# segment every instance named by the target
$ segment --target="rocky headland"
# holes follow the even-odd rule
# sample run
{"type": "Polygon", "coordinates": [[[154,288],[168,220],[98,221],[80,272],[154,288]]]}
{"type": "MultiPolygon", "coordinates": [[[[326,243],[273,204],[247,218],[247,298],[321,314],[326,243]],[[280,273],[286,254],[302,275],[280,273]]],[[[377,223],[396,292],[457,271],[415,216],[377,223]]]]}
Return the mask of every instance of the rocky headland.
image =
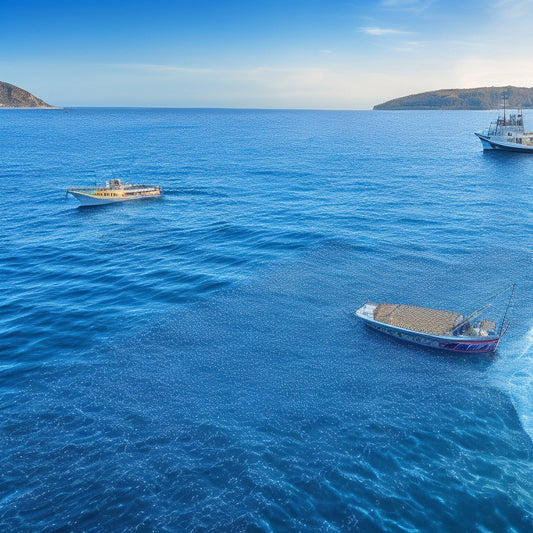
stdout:
{"type": "Polygon", "coordinates": [[[53,109],[56,107],[47,103],[25,90],[6,82],[0,82],[0,108],[48,108],[53,109]]]}

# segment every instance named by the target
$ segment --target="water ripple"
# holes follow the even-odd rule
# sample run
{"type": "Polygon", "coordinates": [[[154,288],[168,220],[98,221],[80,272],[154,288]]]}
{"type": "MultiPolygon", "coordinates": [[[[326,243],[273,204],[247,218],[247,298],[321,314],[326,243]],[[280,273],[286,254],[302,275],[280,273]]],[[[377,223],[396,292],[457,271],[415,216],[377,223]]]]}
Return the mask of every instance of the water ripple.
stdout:
{"type": "Polygon", "coordinates": [[[473,112],[431,115],[440,128],[426,128],[428,114],[283,111],[70,109],[57,113],[2,113],[2,176],[5,187],[0,249],[0,408],[0,469],[0,530],[167,531],[232,530],[271,531],[458,531],[529,531],[533,525],[530,429],[531,395],[531,187],[523,177],[532,174],[533,159],[483,155],[471,130],[486,115],[473,112]],[[495,358],[434,353],[369,331],[353,318],[354,310],[365,300],[405,302],[461,310],[473,308],[511,280],[519,283],[510,328],[495,358]],[[112,178],[162,185],[165,195],[159,200],[82,210],[64,190],[112,178]]]}

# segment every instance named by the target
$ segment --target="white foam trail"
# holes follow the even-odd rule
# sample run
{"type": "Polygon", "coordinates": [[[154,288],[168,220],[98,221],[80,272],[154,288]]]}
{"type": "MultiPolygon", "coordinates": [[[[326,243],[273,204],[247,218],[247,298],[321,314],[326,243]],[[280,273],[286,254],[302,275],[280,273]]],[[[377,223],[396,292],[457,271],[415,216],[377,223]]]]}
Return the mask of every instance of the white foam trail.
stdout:
{"type": "Polygon", "coordinates": [[[523,351],[520,355],[520,358],[527,354],[528,354],[532,355],[533,341],[533,326],[526,335],[525,339],[526,345],[523,351]]]}
{"type": "Polygon", "coordinates": [[[523,427],[533,441],[533,327],[531,327],[524,339],[525,344],[519,355],[512,365],[512,374],[508,382],[511,398],[523,427]]]}

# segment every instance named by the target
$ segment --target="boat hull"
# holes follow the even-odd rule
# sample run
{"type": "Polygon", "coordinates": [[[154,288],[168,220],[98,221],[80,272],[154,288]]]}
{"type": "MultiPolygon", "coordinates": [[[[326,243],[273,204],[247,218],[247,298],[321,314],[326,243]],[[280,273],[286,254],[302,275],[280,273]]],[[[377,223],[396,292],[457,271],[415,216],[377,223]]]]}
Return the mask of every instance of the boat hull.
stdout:
{"type": "Polygon", "coordinates": [[[476,337],[458,336],[432,335],[409,330],[377,321],[365,315],[362,307],[355,314],[364,321],[366,325],[375,330],[404,341],[427,347],[454,352],[467,353],[488,353],[496,351],[499,343],[499,336],[476,337]]]}
{"type": "Polygon", "coordinates": [[[524,145],[514,142],[497,141],[493,138],[487,135],[484,135],[480,133],[474,133],[480,140],[482,144],[484,150],[495,150],[516,152],[525,153],[533,153],[533,146],[528,145],[524,145]]]}
{"type": "Polygon", "coordinates": [[[135,200],[150,198],[156,198],[160,197],[160,194],[133,194],[122,197],[108,197],[96,196],[93,194],[81,191],[69,190],[68,192],[80,202],[80,206],[94,206],[125,202],[135,200]]]}

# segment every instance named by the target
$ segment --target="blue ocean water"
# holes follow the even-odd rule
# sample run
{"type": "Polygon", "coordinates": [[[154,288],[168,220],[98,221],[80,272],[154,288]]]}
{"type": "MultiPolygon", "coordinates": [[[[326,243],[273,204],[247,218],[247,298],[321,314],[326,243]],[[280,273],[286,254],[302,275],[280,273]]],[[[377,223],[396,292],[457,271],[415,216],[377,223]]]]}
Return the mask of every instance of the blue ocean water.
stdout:
{"type": "Polygon", "coordinates": [[[532,214],[533,156],[484,152],[473,134],[495,117],[485,112],[355,112],[72,108],[61,110],[0,110],[1,243],[0,256],[0,531],[530,531],[533,527],[533,219],[532,214]],[[401,302],[470,312],[512,281],[518,286],[510,311],[511,325],[495,357],[447,354],[409,345],[366,329],[352,314],[366,300],[401,302]],[[110,178],[163,186],[163,199],[85,209],[64,194],[68,187],[90,186],[110,178]]]}

